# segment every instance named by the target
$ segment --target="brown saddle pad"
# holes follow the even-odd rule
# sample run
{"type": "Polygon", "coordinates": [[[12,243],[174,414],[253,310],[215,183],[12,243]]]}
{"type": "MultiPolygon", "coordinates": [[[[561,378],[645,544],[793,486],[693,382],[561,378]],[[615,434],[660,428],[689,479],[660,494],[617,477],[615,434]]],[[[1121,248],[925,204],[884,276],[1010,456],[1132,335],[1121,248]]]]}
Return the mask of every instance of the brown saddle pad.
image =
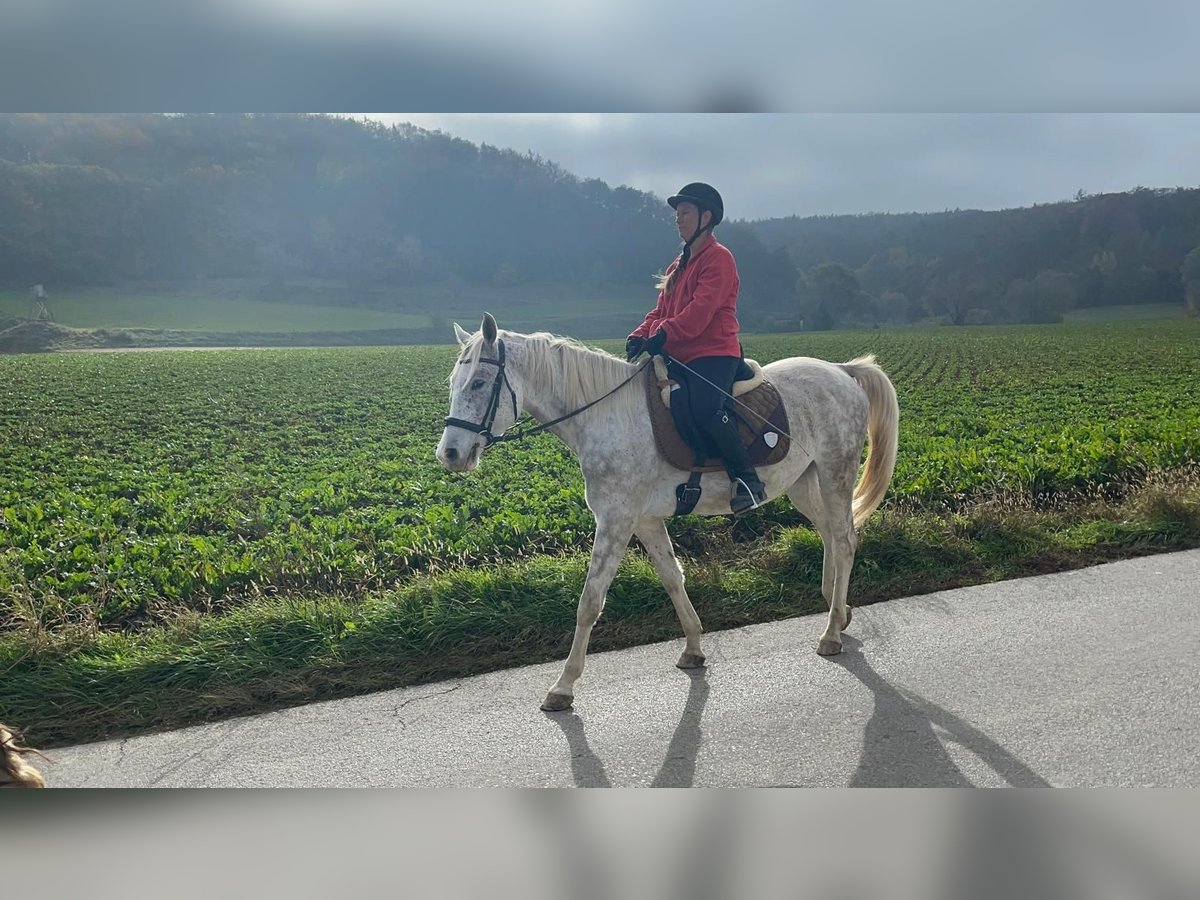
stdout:
{"type": "MultiPolygon", "coordinates": [[[[781,398],[773,385],[764,380],[759,386],[740,396],[731,404],[737,413],[738,431],[747,450],[751,464],[756,467],[777,463],[785,457],[790,447],[788,420],[781,398]]],[[[695,453],[679,434],[670,409],[663,401],[662,391],[674,381],[659,381],[653,367],[648,367],[645,383],[655,441],[659,451],[673,467],[686,471],[724,471],[725,465],[721,457],[708,457],[701,466],[694,465],[695,453]]]]}

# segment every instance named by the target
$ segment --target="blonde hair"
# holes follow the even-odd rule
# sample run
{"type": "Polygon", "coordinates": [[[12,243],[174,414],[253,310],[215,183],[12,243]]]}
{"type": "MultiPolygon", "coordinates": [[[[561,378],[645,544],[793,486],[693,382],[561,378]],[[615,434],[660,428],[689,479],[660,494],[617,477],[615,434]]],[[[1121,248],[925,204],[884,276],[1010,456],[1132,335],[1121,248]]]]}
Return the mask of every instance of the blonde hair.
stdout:
{"type": "Polygon", "coordinates": [[[25,761],[24,756],[30,754],[43,755],[37,751],[17,743],[22,738],[19,733],[0,723],[0,788],[12,787],[23,788],[44,788],[45,784],[41,773],[25,761]]]}
{"type": "MultiPolygon", "coordinates": [[[[664,272],[658,273],[652,277],[656,279],[656,290],[670,292],[677,282],[680,271],[685,267],[690,255],[690,245],[686,245],[684,251],[675,260],[676,265],[669,275],[664,272]]],[[[715,225],[710,224],[700,230],[707,230],[710,237],[715,240],[715,225]]],[[[704,212],[709,212],[711,222],[712,210],[699,210],[699,217],[702,222],[704,212]]],[[[692,238],[693,242],[699,233],[692,238]]]]}
{"type": "Polygon", "coordinates": [[[655,288],[659,291],[669,292],[674,286],[677,279],[676,277],[678,270],[676,267],[669,275],[664,272],[660,272],[652,276],[656,281],[655,288]]]}

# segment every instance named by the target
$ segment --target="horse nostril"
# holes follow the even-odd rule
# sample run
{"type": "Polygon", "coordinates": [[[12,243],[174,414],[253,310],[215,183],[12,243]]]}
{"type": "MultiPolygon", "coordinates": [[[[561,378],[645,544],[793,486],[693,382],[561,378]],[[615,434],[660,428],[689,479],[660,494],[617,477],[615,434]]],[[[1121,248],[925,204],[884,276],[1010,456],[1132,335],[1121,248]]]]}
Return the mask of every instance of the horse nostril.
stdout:
{"type": "Polygon", "coordinates": [[[455,462],[458,458],[459,454],[457,450],[453,448],[448,448],[445,453],[447,460],[451,462],[455,462]]]}

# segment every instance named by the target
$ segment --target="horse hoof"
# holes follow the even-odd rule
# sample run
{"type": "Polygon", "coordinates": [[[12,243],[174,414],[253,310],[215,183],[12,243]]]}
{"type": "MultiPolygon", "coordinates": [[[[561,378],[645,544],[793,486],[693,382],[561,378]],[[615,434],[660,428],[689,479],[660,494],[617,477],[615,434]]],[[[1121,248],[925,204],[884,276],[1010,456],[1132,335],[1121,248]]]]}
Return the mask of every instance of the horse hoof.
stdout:
{"type": "Polygon", "coordinates": [[[569,695],[558,694],[553,692],[549,692],[546,697],[540,708],[544,711],[563,711],[572,708],[573,697],[569,695]]]}
{"type": "Polygon", "coordinates": [[[703,667],[707,658],[701,653],[692,653],[684,650],[675,666],[682,669],[690,669],[703,667]]]}
{"type": "Polygon", "coordinates": [[[818,644],[817,649],[818,654],[824,656],[831,656],[840,653],[842,649],[842,645],[840,641],[835,641],[828,639],[821,639],[818,644]]]}

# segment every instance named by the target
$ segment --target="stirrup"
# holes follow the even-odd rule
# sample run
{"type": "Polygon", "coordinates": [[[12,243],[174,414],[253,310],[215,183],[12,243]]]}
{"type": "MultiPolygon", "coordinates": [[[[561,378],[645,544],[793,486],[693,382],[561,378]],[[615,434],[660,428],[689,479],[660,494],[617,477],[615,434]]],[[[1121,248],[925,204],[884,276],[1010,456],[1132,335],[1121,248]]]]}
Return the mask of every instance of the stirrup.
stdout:
{"type": "Polygon", "coordinates": [[[758,481],[758,491],[751,488],[749,484],[742,478],[737,478],[734,482],[736,488],[730,502],[731,510],[735,516],[763,506],[767,501],[765,487],[758,481]]]}

